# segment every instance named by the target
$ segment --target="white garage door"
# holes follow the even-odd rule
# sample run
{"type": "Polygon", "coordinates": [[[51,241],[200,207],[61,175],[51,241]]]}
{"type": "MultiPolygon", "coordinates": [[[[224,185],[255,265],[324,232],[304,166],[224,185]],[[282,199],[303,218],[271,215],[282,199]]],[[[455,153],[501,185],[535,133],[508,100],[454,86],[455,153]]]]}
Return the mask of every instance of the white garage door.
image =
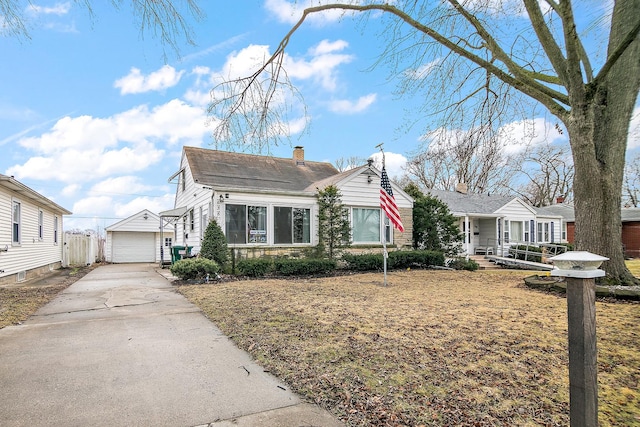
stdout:
{"type": "Polygon", "coordinates": [[[112,232],[112,262],[118,263],[155,262],[155,233],[143,232],[112,232]]]}

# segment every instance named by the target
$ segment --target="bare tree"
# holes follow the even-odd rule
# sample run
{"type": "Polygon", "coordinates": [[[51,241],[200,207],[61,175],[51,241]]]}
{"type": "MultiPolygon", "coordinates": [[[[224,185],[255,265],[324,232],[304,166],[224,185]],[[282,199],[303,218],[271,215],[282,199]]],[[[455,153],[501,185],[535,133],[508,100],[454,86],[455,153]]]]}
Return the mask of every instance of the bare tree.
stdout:
{"type": "MultiPolygon", "coordinates": [[[[119,9],[126,3],[130,4],[143,36],[149,31],[165,45],[172,49],[175,53],[179,55],[178,40],[183,39],[189,44],[193,44],[192,31],[185,17],[189,15],[198,20],[203,17],[203,13],[199,7],[197,0],[189,0],[178,2],[170,0],[131,0],[127,2],[123,0],[111,0],[113,7],[119,9]]],[[[0,34],[21,39],[30,39],[30,33],[28,28],[29,22],[24,12],[29,7],[33,7],[32,2],[28,0],[0,0],[0,17],[2,21],[0,27],[0,34]]],[[[90,16],[94,16],[91,0],[74,0],[74,3],[88,11],[90,16]]]]}
{"type": "Polygon", "coordinates": [[[548,206],[555,203],[559,197],[568,202],[572,199],[572,188],[574,176],[574,169],[569,146],[553,144],[541,144],[530,148],[520,155],[514,164],[518,166],[518,175],[526,177],[526,183],[515,189],[516,193],[533,206],[539,207],[548,206]]]}
{"type": "Polygon", "coordinates": [[[469,191],[473,193],[501,192],[509,187],[509,182],[514,173],[509,157],[502,148],[497,135],[493,132],[486,132],[481,129],[474,129],[470,131],[460,131],[450,132],[441,129],[431,133],[427,137],[429,143],[416,155],[407,162],[407,173],[414,178],[426,189],[432,188],[452,191],[457,183],[466,183],[469,191]]]}
{"type": "Polygon", "coordinates": [[[341,157],[335,160],[335,168],[342,172],[361,166],[366,163],[366,159],[356,156],[352,156],[348,157],[341,157]]]}
{"type": "MultiPolygon", "coordinates": [[[[574,191],[576,214],[576,247],[610,257],[603,267],[611,279],[623,283],[638,283],[625,266],[621,240],[621,217],[620,210],[624,161],[629,125],[640,84],[640,0],[616,0],[611,14],[589,28],[591,33],[603,28],[601,41],[608,45],[599,70],[595,71],[574,17],[574,0],[521,0],[525,10],[502,9],[513,6],[513,2],[447,0],[442,2],[399,1],[392,3],[336,3],[307,8],[300,19],[285,36],[270,58],[251,76],[225,82],[214,88],[209,113],[218,120],[214,135],[243,137],[247,135],[264,142],[274,137],[274,123],[284,123],[282,111],[271,109],[272,101],[282,101],[280,89],[284,88],[295,94],[283,66],[285,51],[291,38],[310,15],[332,10],[364,13],[371,19],[389,18],[390,25],[386,32],[388,43],[382,57],[393,65],[402,63],[402,57],[412,56],[414,64],[429,65],[448,78],[440,80],[443,91],[425,100],[446,102],[444,117],[461,116],[471,104],[480,109],[486,97],[475,95],[489,91],[497,99],[504,99],[514,110],[520,107],[516,100],[520,94],[545,107],[563,123],[568,132],[575,168],[574,191]],[[518,19],[505,20],[518,14],[518,19]]],[[[419,86],[434,78],[433,73],[413,67],[418,73],[419,86]]],[[[491,118],[503,119],[512,113],[503,108],[491,118]]]]}

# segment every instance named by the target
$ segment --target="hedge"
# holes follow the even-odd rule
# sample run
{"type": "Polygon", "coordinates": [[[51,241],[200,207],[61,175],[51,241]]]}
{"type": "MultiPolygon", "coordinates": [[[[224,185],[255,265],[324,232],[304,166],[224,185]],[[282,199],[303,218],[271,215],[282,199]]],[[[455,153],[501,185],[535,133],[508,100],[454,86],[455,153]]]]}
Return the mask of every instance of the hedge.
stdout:
{"type": "Polygon", "coordinates": [[[303,275],[326,274],[333,271],[337,268],[337,264],[335,260],[325,259],[277,259],[274,261],[275,271],[278,274],[287,276],[290,275],[303,275]]]}
{"type": "Polygon", "coordinates": [[[266,275],[274,270],[274,264],[272,259],[268,258],[255,258],[253,259],[249,259],[241,260],[237,262],[236,268],[239,274],[252,277],[261,277],[266,275]]]}
{"type": "Polygon", "coordinates": [[[220,270],[219,266],[215,261],[204,258],[189,258],[176,261],[170,268],[171,273],[175,276],[183,280],[205,279],[208,276],[216,275],[220,270]]]}
{"type": "MultiPolygon", "coordinates": [[[[431,266],[443,266],[445,262],[444,254],[441,252],[425,250],[417,250],[413,251],[398,251],[390,252],[387,262],[387,269],[401,269],[413,267],[424,268],[431,266]]],[[[379,270],[383,269],[383,254],[364,254],[360,255],[344,254],[343,261],[347,263],[347,268],[351,270],[362,271],[379,270]]]]}

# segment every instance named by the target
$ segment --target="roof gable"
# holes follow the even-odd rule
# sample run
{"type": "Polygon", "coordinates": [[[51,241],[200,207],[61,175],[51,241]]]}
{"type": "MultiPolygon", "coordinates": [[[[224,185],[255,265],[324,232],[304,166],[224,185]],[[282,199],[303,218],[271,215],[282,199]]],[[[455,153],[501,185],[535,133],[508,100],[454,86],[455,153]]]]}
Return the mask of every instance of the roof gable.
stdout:
{"type": "Polygon", "coordinates": [[[513,209],[517,210],[525,209],[526,213],[534,215],[536,214],[535,208],[526,203],[517,197],[512,199],[494,212],[499,213],[506,213],[506,211],[512,211],[513,209]]]}
{"type": "MultiPolygon", "coordinates": [[[[106,227],[105,231],[148,231],[159,232],[160,224],[160,217],[156,214],[146,209],[145,209],[127,218],[106,227]]],[[[173,228],[170,226],[165,226],[165,229],[173,228]]]]}
{"type": "Polygon", "coordinates": [[[301,165],[289,158],[281,158],[229,152],[192,147],[184,147],[184,154],[195,182],[202,185],[207,185],[217,189],[235,189],[249,192],[270,190],[274,191],[303,192],[313,183],[340,173],[330,163],[305,161],[301,165]]]}

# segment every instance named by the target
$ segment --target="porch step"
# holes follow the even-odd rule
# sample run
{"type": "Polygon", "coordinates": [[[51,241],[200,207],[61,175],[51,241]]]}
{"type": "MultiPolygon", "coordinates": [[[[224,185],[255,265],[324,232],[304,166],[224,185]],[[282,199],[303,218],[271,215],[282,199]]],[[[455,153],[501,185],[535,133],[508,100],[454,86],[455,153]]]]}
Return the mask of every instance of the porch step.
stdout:
{"type": "Polygon", "coordinates": [[[479,266],[479,270],[497,270],[502,268],[489,260],[487,259],[486,259],[484,255],[471,255],[470,254],[469,259],[474,260],[479,266]]]}

